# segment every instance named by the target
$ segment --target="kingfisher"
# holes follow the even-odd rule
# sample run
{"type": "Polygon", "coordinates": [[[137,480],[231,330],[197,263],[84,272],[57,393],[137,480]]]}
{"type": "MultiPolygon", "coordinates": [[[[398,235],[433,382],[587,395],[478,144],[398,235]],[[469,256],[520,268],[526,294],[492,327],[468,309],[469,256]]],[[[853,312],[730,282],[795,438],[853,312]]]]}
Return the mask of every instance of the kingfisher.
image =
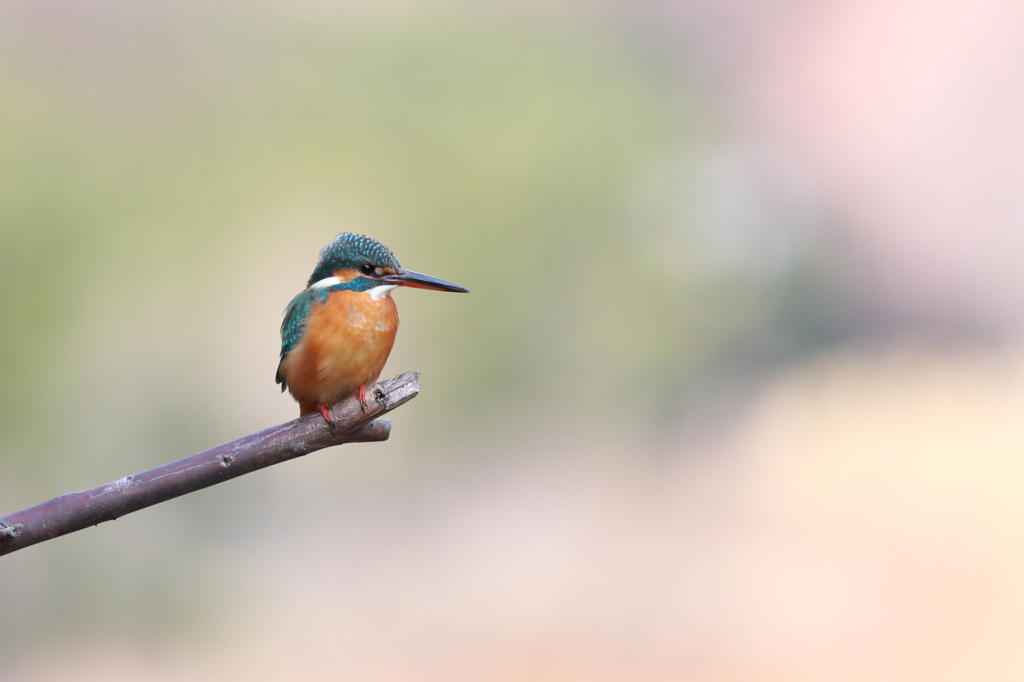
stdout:
{"type": "Polygon", "coordinates": [[[377,380],[393,347],[399,323],[397,311],[391,292],[398,286],[467,293],[468,289],[457,284],[402,268],[393,252],[376,240],[360,234],[342,233],[323,248],[306,288],[292,299],[285,312],[281,328],[282,342],[276,380],[283,391],[287,388],[299,404],[301,417],[319,411],[331,426],[330,405],[356,394],[362,406],[367,404],[366,388],[377,380]]]}

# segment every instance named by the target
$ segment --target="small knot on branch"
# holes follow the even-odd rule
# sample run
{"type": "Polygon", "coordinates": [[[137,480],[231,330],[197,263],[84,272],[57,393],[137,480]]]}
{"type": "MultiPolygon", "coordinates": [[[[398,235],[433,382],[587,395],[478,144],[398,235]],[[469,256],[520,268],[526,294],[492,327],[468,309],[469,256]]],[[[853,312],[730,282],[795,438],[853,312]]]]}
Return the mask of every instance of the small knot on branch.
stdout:
{"type": "Polygon", "coordinates": [[[19,537],[21,534],[24,527],[20,524],[8,524],[0,521],[0,542],[2,542],[19,537]]]}

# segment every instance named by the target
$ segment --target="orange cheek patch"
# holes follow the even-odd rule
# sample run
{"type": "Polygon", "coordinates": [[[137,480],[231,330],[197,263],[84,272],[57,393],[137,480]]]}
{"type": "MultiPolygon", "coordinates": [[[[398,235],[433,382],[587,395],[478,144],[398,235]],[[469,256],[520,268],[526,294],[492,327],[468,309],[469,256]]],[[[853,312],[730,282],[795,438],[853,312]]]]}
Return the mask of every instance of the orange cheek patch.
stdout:
{"type": "Polygon", "coordinates": [[[333,275],[342,283],[349,282],[362,274],[355,269],[346,268],[333,271],[333,275]]]}

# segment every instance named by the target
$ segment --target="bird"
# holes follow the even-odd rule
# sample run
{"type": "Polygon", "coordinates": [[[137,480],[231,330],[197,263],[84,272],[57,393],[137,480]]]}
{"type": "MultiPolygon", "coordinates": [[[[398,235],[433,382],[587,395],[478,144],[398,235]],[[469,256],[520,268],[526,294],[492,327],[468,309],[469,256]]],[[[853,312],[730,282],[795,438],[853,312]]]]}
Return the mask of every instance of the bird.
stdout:
{"type": "Polygon", "coordinates": [[[281,347],[276,382],[298,402],[301,416],[320,412],[329,425],[334,427],[329,406],[355,394],[364,408],[367,404],[366,389],[379,377],[393,347],[399,323],[396,305],[390,294],[398,286],[453,292],[468,293],[469,289],[447,281],[402,268],[393,252],[378,241],[365,235],[345,232],[339,235],[322,249],[305,289],[296,295],[286,308],[281,328],[281,347]]]}

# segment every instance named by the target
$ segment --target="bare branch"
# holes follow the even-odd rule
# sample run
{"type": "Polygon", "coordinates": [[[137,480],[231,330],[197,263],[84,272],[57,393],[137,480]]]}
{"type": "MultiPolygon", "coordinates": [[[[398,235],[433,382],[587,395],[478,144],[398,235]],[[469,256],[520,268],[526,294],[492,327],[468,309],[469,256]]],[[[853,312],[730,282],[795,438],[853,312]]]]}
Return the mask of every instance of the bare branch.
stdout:
{"type": "Polygon", "coordinates": [[[0,555],[7,554],[31,545],[123,516],[127,514],[271,465],[299,457],[324,448],[351,442],[386,441],[390,432],[390,421],[375,419],[415,397],[419,391],[418,372],[409,372],[375,384],[367,393],[371,399],[362,407],[354,396],[331,407],[333,428],[317,413],[256,433],[192,456],[86,491],[65,494],[30,508],[0,517],[0,555]]]}

